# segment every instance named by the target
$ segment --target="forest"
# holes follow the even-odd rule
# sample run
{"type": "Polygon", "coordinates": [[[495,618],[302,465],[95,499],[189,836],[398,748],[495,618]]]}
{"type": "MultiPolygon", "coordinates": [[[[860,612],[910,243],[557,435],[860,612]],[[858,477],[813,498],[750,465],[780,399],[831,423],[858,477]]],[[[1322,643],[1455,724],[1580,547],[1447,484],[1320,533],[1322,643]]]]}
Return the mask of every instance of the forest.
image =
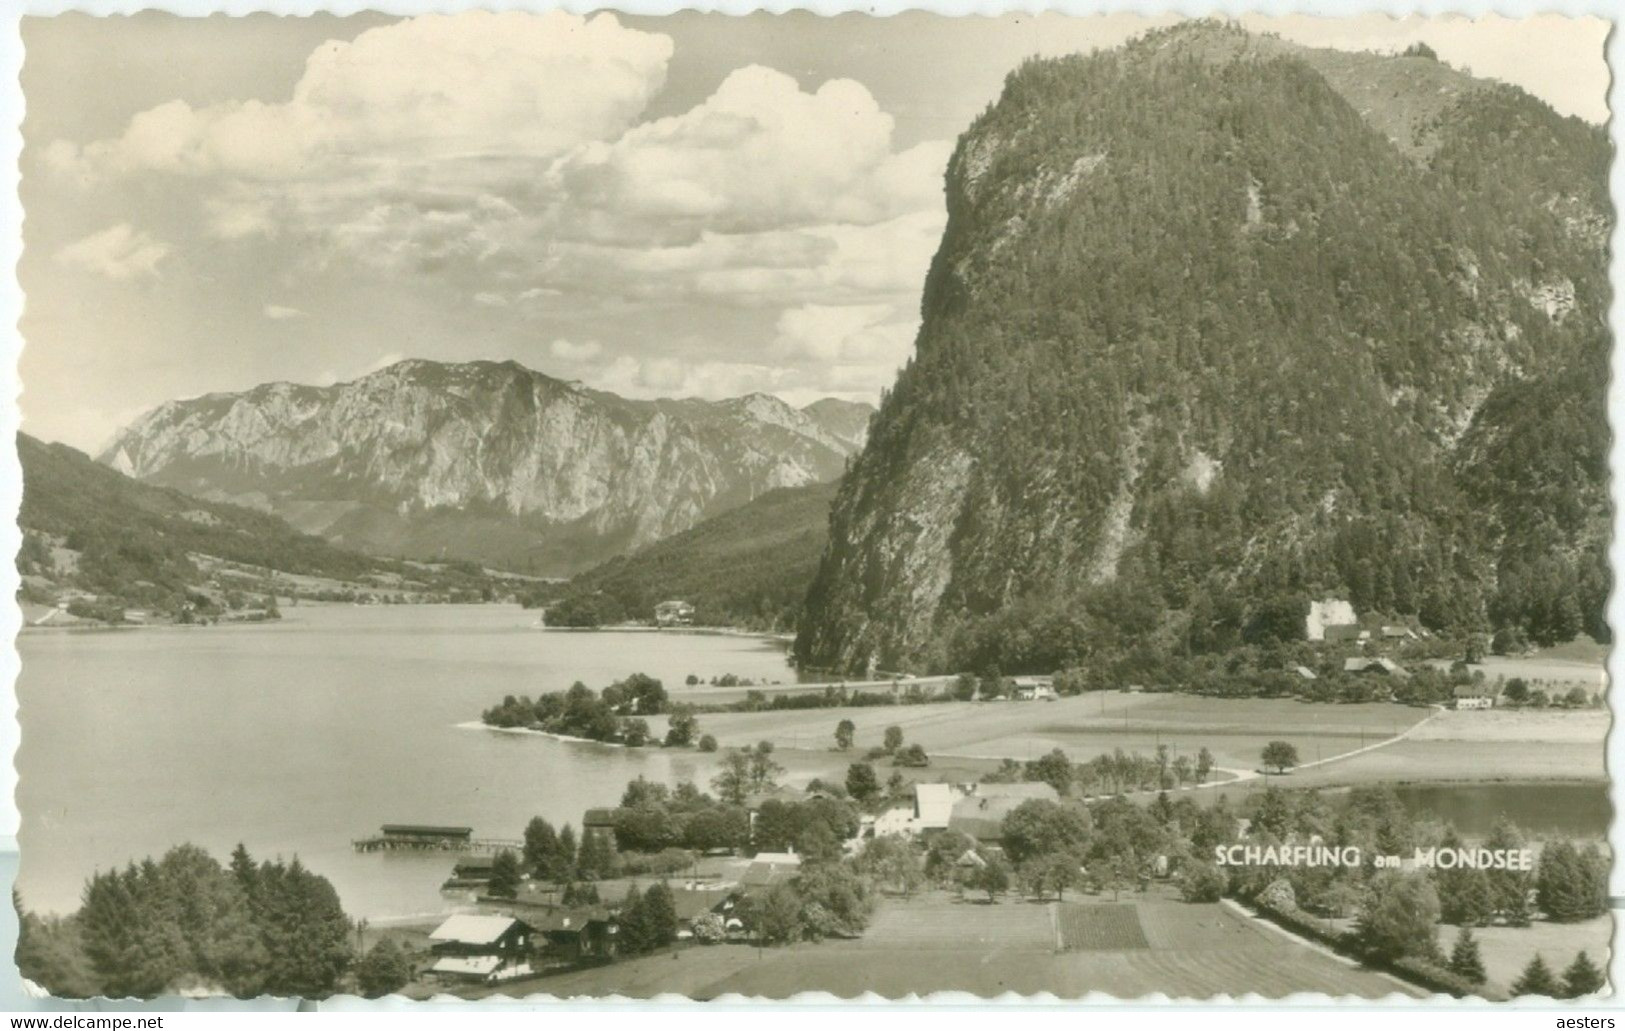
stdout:
{"type": "Polygon", "coordinates": [[[26,911],[20,898],[17,961],[21,974],[64,997],[147,997],[190,990],[223,991],[243,999],[263,994],[323,998],[341,990],[356,958],[351,943],[352,927],[329,880],[305,868],[298,858],[256,862],[240,844],[225,867],[201,848],[190,844],[174,847],[162,857],[95,874],[86,882],[81,909],[68,917],[43,917],[26,911]]]}
{"type": "Polygon", "coordinates": [[[1381,111],[1358,111],[1308,54],[1219,25],[1159,31],[1115,51],[1027,63],[1008,78],[1003,95],[963,136],[948,171],[949,224],[927,280],[917,352],[886,398],[832,508],[831,545],[812,584],[795,651],[809,665],[943,668],[965,626],[1018,606],[1053,615],[1086,608],[1107,633],[1182,636],[1195,651],[1222,650],[1288,597],[1337,597],[1450,636],[1513,628],[1539,644],[1583,633],[1606,641],[1607,427],[1606,135],[1510,87],[1472,80],[1426,56],[1348,58],[1357,80],[1361,62],[1397,62],[1403,88],[1382,103],[1443,105],[1410,142],[1380,132],[1381,111]],[[1452,92],[1433,99],[1441,74],[1452,92]]]}
{"type": "MultiPolygon", "coordinates": [[[[492,580],[476,565],[451,562],[433,569],[362,555],[298,532],[277,517],[250,509],[195,498],[178,491],[137,482],[65,445],[48,444],[19,433],[17,441],[24,486],[19,523],[25,534],[17,562],[22,575],[98,596],[92,615],[116,623],[124,607],[140,607],[171,615],[216,606],[215,591],[203,591],[211,577],[195,559],[203,554],[254,572],[250,579],[261,581],[275,573],[307,575],[354,583],[385,575],[411,580],[420,588],[473,601],[494,597],[492,580]],[[59,571],[51,551],[52,541],[76,555],[69,572],[59,571]]],[[[52,592],[35,588],[33,600],[50,604],[52,592]]]]}

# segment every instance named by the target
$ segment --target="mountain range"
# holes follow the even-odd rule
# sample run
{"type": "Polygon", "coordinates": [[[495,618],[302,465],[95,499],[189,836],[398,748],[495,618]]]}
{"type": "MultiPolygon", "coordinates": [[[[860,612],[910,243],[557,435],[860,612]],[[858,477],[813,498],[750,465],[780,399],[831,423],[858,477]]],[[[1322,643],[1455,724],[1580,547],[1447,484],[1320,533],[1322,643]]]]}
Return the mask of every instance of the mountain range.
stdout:
{"type": "Polygon", "coordinates": [[[16,440],[25,485],[18,522],[24,534],[17,562],[30,620],[63,604],[89,620],[121,622],[127,610],[145,610],[158,621],[256,604],[268,596],[336,600],[484,600],[531,586],[520,578],[500,578],[467,563],[407,564],[357,554],[293,529],[273,514],[199,499],[170,488],[140,483],[63,444],[48,444],[21,433],[16,440]]]}
{"type": "Polygon", "coordinates": [[[797,657],[819,667],[1054,669],[1114,646],[1189,655],[1268,640],[1313,598],[1333,597],[1449,634],[1508,629],[1542,641],[1606,635],[1607,456],[1609,145],[1603,129],[1559,114],[1519,89],[1454,70],[1423,46],[1398,56],[1318,50],[1211,22],[1153,32],[1114,51],[1027,63],[1008,77],[1001,98],[961,136],[947,171],[948,224],[927,278],[917,350],[871,424],[869,440],[834,499],[828,542],[800,622],[797,657]]]}
{"type": "Polygon", "coordinates": [[[408,359],[351,382],[322,387],[282,383],[164,403],[119,433],[99,460],[143,481],[275,513],[297,528],[353,550],[418,558],[448,556],[541,575],[567,575],[671,535],[774,489],[832,481],[865,440],[871,406],[829,398],[798,409],[763,393],[727,400],[631,400],[553,378],[510,361],[450,364],[408,359]]]}

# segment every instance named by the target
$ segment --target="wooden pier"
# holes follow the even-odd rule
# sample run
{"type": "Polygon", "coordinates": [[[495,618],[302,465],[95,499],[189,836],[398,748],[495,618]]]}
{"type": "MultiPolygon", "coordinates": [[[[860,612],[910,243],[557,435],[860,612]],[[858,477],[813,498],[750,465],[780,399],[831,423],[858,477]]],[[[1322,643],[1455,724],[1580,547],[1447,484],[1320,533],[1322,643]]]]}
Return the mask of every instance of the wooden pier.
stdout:
{"type": "Polygon", "coordinates": [[[393,851],[450,852],[469,854],[493,855],[505,850],[521,850],[523,845],[522,841],[507,839],[476,839],[472,837],[472,829],[465,827],[390,824],[382,826],[380,834],[352,841],[354,849],[359,852],[393,851]]]}

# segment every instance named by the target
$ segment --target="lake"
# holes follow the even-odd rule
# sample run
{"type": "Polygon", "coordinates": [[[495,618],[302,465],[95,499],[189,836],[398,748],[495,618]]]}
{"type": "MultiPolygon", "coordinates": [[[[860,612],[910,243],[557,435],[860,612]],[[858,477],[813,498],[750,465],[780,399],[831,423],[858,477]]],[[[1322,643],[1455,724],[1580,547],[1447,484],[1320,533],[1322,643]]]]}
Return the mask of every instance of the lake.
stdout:
{"type": "Polygon", "coordinates": [[[25,729],[18,753],[21,869],[17,885],[27,906],[40,911],[71,912],[88,874],[191,841],[222,858],[240,840],[258,857],[299,855],[308,866],[332,880],[350,914],[372,918],[442,912],[454,904],[437,891],[453,860],[447,855],[356,854],[350,844],[388,821],[471,825],[476,836],[517,838],[532,815],[577,825],[587,807],[615,804],[630,778],[710,780],[716,760],[693,751],[633,750],[458,727],[504,696],[562,690],[578,679],[596,689],[636,671],[657,676],[678,696],[688,674],[794,681],[781,645],[763,639],[682,633],[552,632],[534,629],[535,615],[514,606],[305,606],[287,608],[281,623],[230,627],[27,633],[20,636],[19,721],[25,729]]]}
{"type": "Polygon", "coordinates": [[[1503,814],[1533,838],[1605,839],[1612,821],[1612,810],[1607,783],[1570,783],[1468,785],[1403,785],[1394,789],[1403,804],[1449,822],[1466,838],[1486,837],[1503,814]]]}

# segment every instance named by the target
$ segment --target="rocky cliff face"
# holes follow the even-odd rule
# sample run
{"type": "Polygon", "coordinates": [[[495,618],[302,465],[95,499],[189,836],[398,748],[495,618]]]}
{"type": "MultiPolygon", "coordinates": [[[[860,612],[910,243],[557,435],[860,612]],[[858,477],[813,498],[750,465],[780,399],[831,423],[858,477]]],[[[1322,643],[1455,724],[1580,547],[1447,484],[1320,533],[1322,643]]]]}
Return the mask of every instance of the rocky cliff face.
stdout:
{"type": "Polygon", "coordinates": [[[832,480],[861,441],[847,411],[799,410],[765,394],[717,402],[686,400],[633,401],[559,381],[512,363],[445,364],[408,360],[353,382],[326,387],[273,383],[244,392],[166,403],[121,433],[100,459],[140,479],[274,511],[300,528],[349,546],[381,553],[470,558],[542,573],[566,573],[676,532],[772,489],[832,480]]]}
{"type": "MultiPolygon", "coordinates": [[[[1104,629],[1131,607],[1141,632],[1163,643],[1229,639],[1280,595],[1349,598],[1360,611],[1390,611],[1444,629],[1539,625],[1560,594],[1579,599],[1585,629],[1605,634],[1606,446],[1606,136],[1512,88],[1478,81],[1426,56],[1391,57],[1310,50],[1216,25],[1156,32],[1115,52],[1028,64],[1008,78],[1003,98],[963,135],[948,171],[949,224],[928,278],[917,354],[884,404],[832,510],[831,538],[807,604],[796,649],[803,662],[830,667],[953,665],[955,636],[1011,607],[1093,614],[1104,629]]],[[[1561,637],[1570,615],[1539,632],[1561,637]]]]}

